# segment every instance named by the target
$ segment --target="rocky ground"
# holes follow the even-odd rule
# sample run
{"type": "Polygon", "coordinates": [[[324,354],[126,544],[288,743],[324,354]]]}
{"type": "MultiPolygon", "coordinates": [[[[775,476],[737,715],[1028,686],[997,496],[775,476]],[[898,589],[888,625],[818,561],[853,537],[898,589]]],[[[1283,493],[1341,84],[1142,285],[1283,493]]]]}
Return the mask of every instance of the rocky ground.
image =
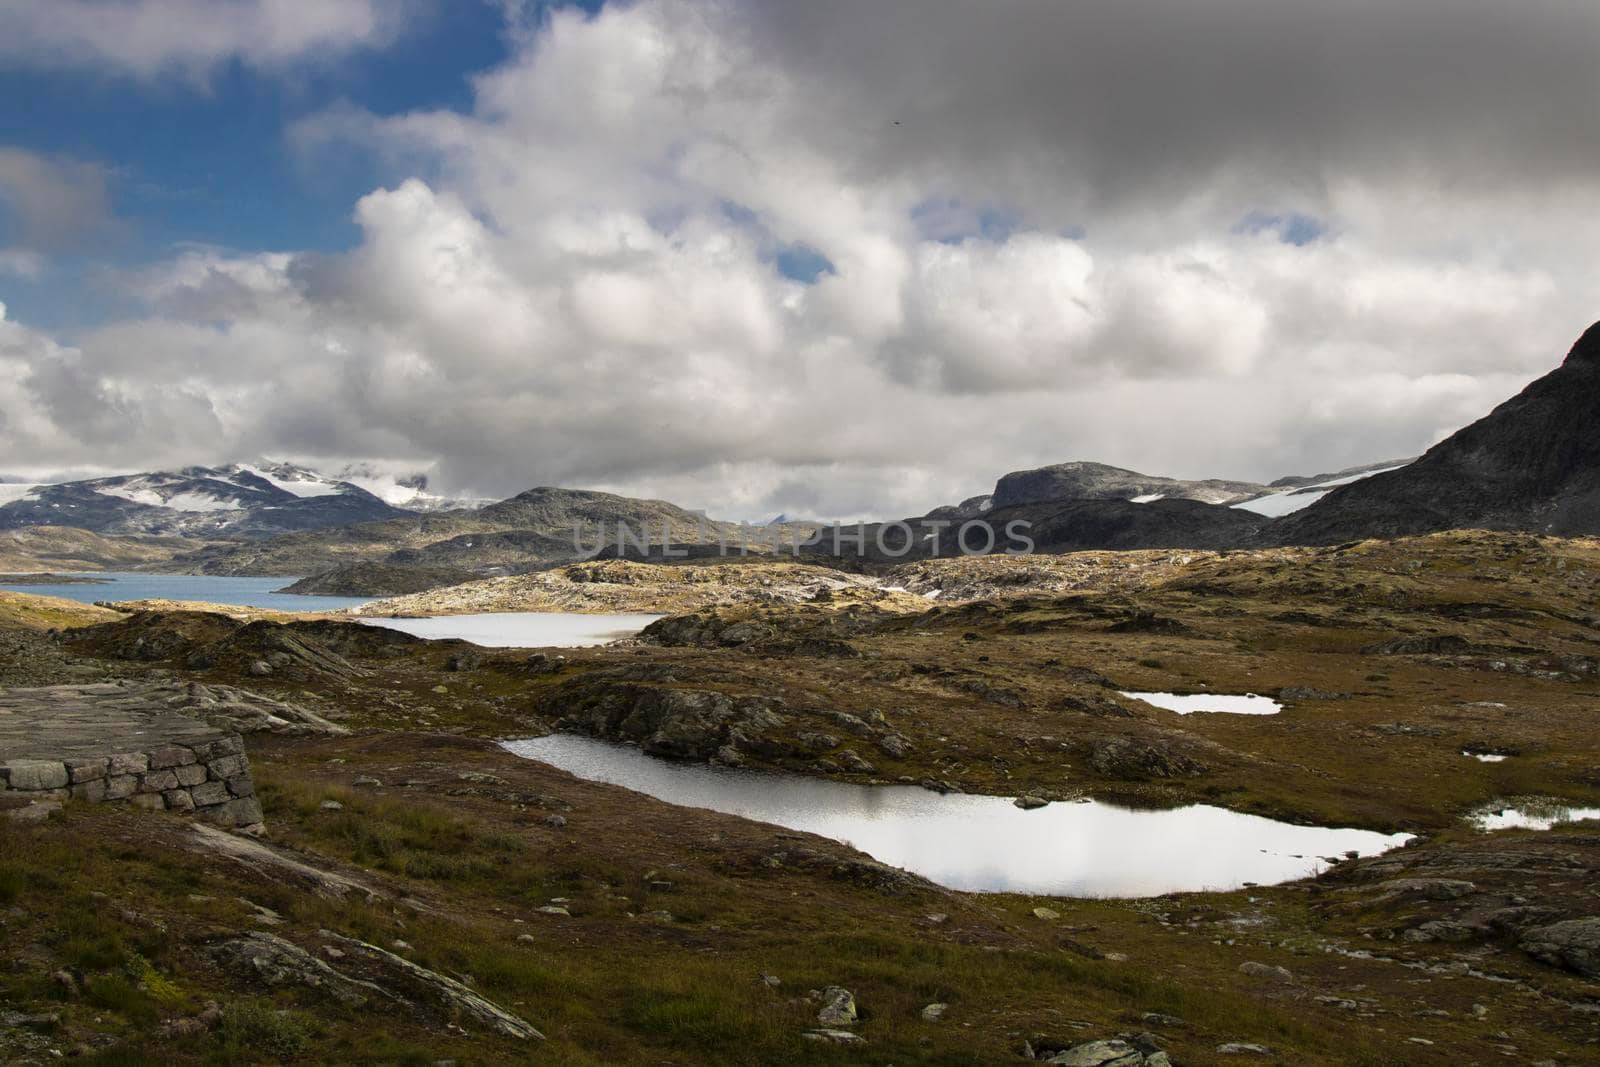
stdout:
{"type": "Polygon", "coordinates": [[[349,733],[251,733],[247,742],[269,836],[247,848],[163,815],[76,804],[38,825],[0,820],[0,1059],[44,1063],[58,1053],[107,1062],[1009,1063],[1036,1059],[1095,1064],[1594,1062],[1600,1035],[1600,836],[1582,826],[1483,834],[1462,816],[1496,797],[1531,795],[1600,802],[1598,544],[1515,536],[1458,534],[1324,550],[928,563],[949,573],[900,576],[918,610],[849,597],[737,602],[661,621],[638,642],[597,650],[492,652],[333,622],[245,622],[219,614],[17,615],[0,633],[0,686],[117,677],[261,694],[349,733]],[[1417,833],[1410,847],[1288,886],[1130,902],[947,892],[824,839],[660,802],[512,757],[491,740],[559,728],[633,740],[655,752],[861,781],[925,780],[930,786],[1046,798],[1089,794],[1144,803],[1202,801],[1284,817],[1417,833]],[[1287,705],[1279,716],[1172,715],[1118,695],[1145,690],[1273,693],[1287,705]],[[1485,764],[1462,751],[1508,755],[1485,764]]]}
{"type": "Polygon", "coordinates": [[[817,602],[874,604],[893,611],[922,611],[928,602],[889,580],[844,572],[831,567],[788,561],[746,561],[735,558],[713,563],[656,564],[618,560],[595,560],[522,575],[492,578],[380,600],[362,607],[358,613],[369,616],[407,617],[492,612],[525,611],[675,613],[721,607],[755,605],[778,606],[817,602]]]}

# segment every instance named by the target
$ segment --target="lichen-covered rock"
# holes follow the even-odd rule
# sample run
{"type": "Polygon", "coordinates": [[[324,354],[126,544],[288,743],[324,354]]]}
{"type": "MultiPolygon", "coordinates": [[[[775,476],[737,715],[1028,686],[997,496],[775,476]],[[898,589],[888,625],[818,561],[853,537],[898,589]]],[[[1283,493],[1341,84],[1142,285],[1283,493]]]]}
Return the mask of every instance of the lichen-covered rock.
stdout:
{"type": "Polygon", "coordinates": [[[1043,1062],[1061,1067],[1141,1067],[1146,1061],[1145,1054],[1124,1040],[1101,1040],[1084,1043],[1050,1057],[1043,1062]]]}
{"type": "Polygon", "coordinates": [[[371,999],[394,1001],[395,995],[373,983],[348,977],[293,943],[275,935],[262,932],[249,932],[239,937],[225,941],[213,947],[211,955],[236,978],[252,978],[272,987],[291,985],[305,986],[325,993],[347,1007],[361,1007],[371,999]]]}
{"type": "Polygon", "coordinates": [[[854,1026],[859,1020],[857,1005],[853,994],[848,990],[838,986],[829,986],[821,994],[822,1006],[817,1015],[817,1021],[825,1027],[854,1026]]]}

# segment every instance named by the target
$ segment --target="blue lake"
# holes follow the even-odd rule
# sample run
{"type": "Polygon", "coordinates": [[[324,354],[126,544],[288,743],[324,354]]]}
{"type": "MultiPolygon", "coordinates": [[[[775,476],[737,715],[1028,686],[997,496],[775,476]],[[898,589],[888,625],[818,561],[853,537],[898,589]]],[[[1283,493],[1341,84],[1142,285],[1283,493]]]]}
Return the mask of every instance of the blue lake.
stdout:
{"type": "Polygon", "coordinates": [[[102,580],[93,583],[39,584],[8,585],[0,575],[0,589],[63,598],[85,603],[153,599],[200,602],[295,612],[333,611],[369,603],[371,598],[303,596],[275,592],[299,580],[294,577],[247,577],[107,572],[77,575],[102,580]]]}

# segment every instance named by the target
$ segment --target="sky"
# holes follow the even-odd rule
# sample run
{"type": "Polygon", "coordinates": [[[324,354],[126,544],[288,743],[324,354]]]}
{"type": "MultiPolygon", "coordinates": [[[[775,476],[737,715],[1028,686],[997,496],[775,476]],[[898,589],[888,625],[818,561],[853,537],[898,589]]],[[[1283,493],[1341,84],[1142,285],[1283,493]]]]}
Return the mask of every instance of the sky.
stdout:
{"type": "Polygon", "coordinates": [[[1581,0],[759,0],[0,0],[0,471],[13,478],[274,459],[427,473],[434,490],[486,498],[553,484],[664,498],[728,518],[905,516],[986,492],[1005,471],[1089,459],[1161,475],[1269,480],[1416,454],[1550,369],[1600,312],[1600,6],[1581,0]]]}

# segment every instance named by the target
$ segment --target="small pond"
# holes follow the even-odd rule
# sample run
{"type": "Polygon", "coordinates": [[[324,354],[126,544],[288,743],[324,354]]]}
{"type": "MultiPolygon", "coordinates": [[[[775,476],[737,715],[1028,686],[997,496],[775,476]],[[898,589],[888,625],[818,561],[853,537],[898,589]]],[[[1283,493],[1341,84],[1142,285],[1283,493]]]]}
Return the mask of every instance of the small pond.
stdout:
{"type": "Polygon", "coordinates": [[[1535,798],[1521,798],[1512,805],[1501,806],[1490,805],[1468,816],[1469,821],[1480,830],[1489,831],[1516,829],[1548,830],[1558,825],[1574,822],[1600,819],[1600,808],[1571,806],[1561,801],[1535,798]]]}
{"type": "Polygon", "coordinates": [[[665,761],[649,757],[635,747],[566,735],[505,742],[509,752],[563,769],[583,779],[619,785],[676,805],[708,809],[825,836],[952,889],[981,892],[1012,892],[1083,897],[1147,897],[1173,892],[1236,889],[1248,883],[1269,885],[1316,874],[1348,851],[1374,856],[1402,844],[1409,836],[1295,825],[1200,804],[1171,810],[1135,810],[1098,802],[1065,802],[1026,812],[1004,797],[938,794],[913,786],[867,786],[789,775],[665,761]]]}
{"type": "Polygon", "coordinates": [[[461,639],[486,648],[586,647],[604,644],[637,633],[662,616],[654,614],[595,614],[548,612],[510,612],[443,616],[424,618],[359,618],[364,624],[397,630],[427,639],[461,639]]]}
{"type": "Polygon", "coordinates": [[[1200,713],[1218,713],[1260,715],[1273,715],[1281,711],[1282,705],[1273,699],[1253,694],[1237,695],[1213,694],[1200,694],[1186,695],[1156,692],[1121,692],[1122,696],[1144,702],[1180,715],[1200,713]]]}

